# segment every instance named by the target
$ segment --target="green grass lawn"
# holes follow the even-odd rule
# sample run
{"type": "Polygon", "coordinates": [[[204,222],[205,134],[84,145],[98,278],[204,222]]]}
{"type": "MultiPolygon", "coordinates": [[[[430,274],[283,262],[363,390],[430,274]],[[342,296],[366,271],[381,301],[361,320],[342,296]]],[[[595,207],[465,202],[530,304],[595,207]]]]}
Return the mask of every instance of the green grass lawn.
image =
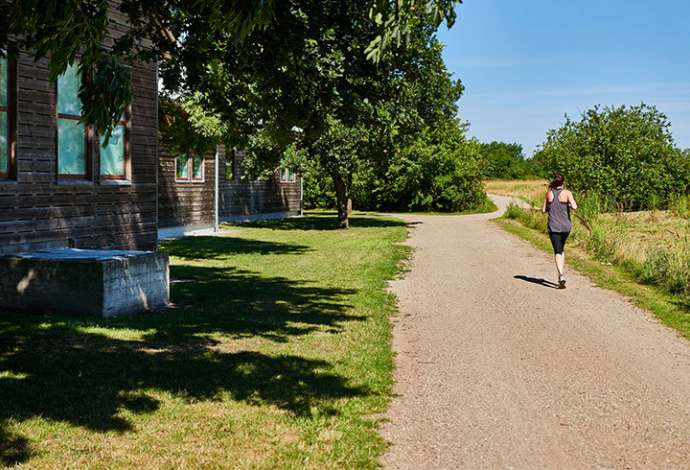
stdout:
{"type": "Polygon", "coordinates": [[[391,316],[395,310],[395,298],[386,291],[386,281],[396,276],[409,249],[402,245],[407,229],[401,222],[381,217],[354,217],[351,230],[337,232],[333,216],[322,215],[230,228],[221,237],[192,237],[164,244],[163,249],[171,255],[172,300],[175,307],[159,313],[110,320],[67,316],[0,313],[0,465],[22,463],[31,468],[356,468],[374,468],[386,445],[377,433],[377,414],[387,409],[392,387],[391,316]]]}

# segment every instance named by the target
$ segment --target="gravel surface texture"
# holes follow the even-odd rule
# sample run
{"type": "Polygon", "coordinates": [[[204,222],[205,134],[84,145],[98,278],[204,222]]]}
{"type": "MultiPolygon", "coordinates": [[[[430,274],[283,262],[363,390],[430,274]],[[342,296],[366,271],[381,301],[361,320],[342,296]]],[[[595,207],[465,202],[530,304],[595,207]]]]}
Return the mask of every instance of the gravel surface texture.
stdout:
{"type": "MultiPolygon", "coordinates": [[[[595,287],[588,279],[570,271],[567,290],[558,290],[538,280],[555,281],[556,275],[553,258],[488,221],[500,213],[464,216],[404,216],[413,226],[409,242],[416,250],[410,271],[392,287],[399,298],[400,312],[394,325],[396,395],[381,434],[393,444],[381,463],[387,468],[416,469],[439,468],[573,469],[580,468],[690,468],[690,343],[615,293],[595,287]]],[[[494,197],[498,206],[504,208],[509,198],[494,197]]]]}

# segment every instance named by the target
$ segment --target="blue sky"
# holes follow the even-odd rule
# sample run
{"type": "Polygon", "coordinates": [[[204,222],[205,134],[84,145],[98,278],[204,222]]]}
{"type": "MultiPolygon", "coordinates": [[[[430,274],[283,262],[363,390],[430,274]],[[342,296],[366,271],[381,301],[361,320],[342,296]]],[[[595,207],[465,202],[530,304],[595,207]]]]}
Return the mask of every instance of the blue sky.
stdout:
{"type": "Polygon", "coordinates": [[[596,104],[654,104],[669,117],[676,143],[684,149],[690,146],[690,2],[681,0],[579,0],[466,0],[457,8],[458,20],[452,30],[440,29],[439,38],[446,46],[444,57],[449,70],[464,83],[466,90],[460,101],[460,116],[471,123],[470,134],[484,141],[496,140],[521,143],[528,157],[543,140],[547,129],[558,127],[566,114],[577,118],[582,111],[596,104]]]}

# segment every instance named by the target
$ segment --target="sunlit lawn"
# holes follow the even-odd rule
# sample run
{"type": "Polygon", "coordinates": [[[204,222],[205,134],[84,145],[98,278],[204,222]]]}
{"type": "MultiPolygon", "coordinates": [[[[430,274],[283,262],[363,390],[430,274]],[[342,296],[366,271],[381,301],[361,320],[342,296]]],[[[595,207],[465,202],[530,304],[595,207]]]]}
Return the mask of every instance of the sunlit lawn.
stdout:
{"type": "Polygon", "coordinates": [[[408,249],[399,244],[407,234],[403,224],[390,219],[357,217],[349,231],[335,231],[331,214],[230,228],[220,237],[193,237],[163,245],[171,256],[172,298],[176,307],[160,313],[110,320],[92,318],[0,313],[0,465],[22,464],[32,468],[222,468],[373,468],[385,446],[376,431],[376,414],[385,410],[391,393],[390,315],[394,312],[394,299],[385,291],[385,281],[394,277],[408,249]]]}

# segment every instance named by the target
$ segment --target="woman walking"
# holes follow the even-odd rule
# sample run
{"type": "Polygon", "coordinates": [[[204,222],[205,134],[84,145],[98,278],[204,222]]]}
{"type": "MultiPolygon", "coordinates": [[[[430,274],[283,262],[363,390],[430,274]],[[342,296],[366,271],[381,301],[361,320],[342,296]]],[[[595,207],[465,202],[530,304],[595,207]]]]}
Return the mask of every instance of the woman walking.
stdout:
{"type": "Polygon", "coordinates": [[[555,261],[558,273],[558,287],[563,290],[566,286],[566,279],[564,273],[565,262],[564,249],[565,244],[572,228],[572,223],[570,217],[570,210],[578,208],[571,191],[564,189],[565,177],[557,173],[551,182],[542,207],[542,212],[548,214],[548,230],[555,257],[555,261]]]}

